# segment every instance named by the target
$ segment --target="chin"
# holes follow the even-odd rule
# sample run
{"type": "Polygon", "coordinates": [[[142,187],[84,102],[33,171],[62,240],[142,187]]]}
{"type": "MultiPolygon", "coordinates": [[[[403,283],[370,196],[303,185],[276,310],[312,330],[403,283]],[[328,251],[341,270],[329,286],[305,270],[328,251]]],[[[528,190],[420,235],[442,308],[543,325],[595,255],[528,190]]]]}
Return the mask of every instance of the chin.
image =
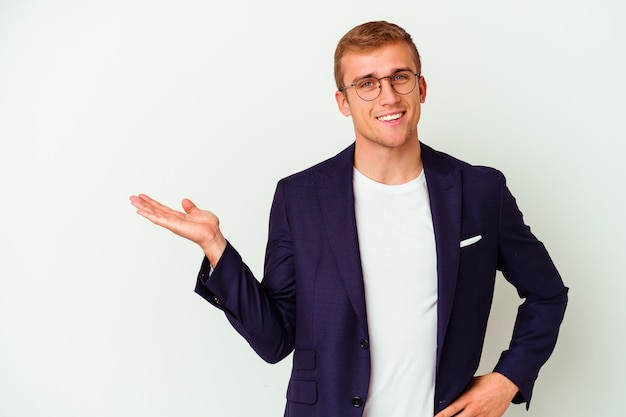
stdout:
{"type": "Polygon", "coordinates": [[[411,145],[412,139],[409,137],[401,137],[403,138],[391,139],[383,140],[379,142],[381,145],[390,148],[400,148],[411,145]]]}

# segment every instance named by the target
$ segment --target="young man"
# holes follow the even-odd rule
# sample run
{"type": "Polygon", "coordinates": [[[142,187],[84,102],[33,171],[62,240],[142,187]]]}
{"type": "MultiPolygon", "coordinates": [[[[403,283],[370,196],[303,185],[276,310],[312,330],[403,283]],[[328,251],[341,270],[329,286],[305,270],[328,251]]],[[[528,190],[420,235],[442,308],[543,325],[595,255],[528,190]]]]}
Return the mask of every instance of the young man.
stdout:
{"type": "Polygon", "coordinates": [[[553,350],[567,301],[567,290],[542,244],[533,236],[498,170],[472,166],[420,144],[417,127],[427,88],[417,50],[408,32],[388,22],[369,22],[351,29],[340,41],[335,54],[336,100],[341,113],[353,119],[355,143],[329,160],[280,181],[272,204],[264,277],[260,284],[220,231],[217,216],[183,199],[184,214],[170,209],[144,195],[130,197],[139,214],[200,245],[206,254],[195,290],[223,312],[235,328],[264,360],[275,363],[294,351],[285,415],[291,417],[400,417],[501,416],[511,402],[529,402],[537,373],[553,350]],[[511,342],[490,374],[476,377],[489,313],[496,271],[500,269],[525,300],[520,307],[511,342]]]}

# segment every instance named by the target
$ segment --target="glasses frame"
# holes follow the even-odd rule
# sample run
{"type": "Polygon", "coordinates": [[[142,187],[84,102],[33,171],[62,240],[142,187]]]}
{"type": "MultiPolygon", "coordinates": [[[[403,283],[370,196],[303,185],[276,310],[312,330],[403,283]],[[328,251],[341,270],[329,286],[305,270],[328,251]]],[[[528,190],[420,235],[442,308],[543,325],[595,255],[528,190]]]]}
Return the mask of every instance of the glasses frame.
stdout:
{"type": "MultiPolygon", "coordinates": [[[[406,95],[412,93],[415,89],[418,83],[417,80],[421,77],[421,73],[414,73],[409,70],[401,70],[394,73],[388,76],[381,77],[377,79],[378,83],[378,93],[375,97],[370,99],[366,99],[360,96],[356,87],[358,83],[353,83],[349,85],[343,87],[339,89],[340,93],[346,91],[348,88],[355,87],[355,92],[359,98],[365,101],[373,101],[377,99],[380,95],[382,90],[382,79],[388,79],[391,87],[396,94],[402,95],[406,95]],[[394,87],[393,78],[396,74],[402,73],[403,72],[408,72],[417,78],[413,87],[409,92],[403,93],[398,92],[394,87]]],[[[366,77],[358,81],[369,78],[375,79],[375,77],[366,77]]]]}

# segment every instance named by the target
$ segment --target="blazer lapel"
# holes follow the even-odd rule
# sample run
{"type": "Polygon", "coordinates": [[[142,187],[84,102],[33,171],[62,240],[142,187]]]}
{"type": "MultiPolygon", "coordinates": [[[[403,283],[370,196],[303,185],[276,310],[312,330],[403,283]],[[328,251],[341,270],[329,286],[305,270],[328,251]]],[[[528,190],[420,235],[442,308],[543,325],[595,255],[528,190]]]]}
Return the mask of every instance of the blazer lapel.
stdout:
{"type": "Polygon", "coordinates": [[[437,344],[437,367],[438,367],[441,351],[452,309],[458,273],[460,250],[459,244],[461,236],[461,180],[459,168],[441,157],[433,150],[427,146],[422,144],[421,149],[429,196],[436,242],[438,281],[438,321],[437,344]]]}
{"type": "MultiPolygon", "coordinates": [[[[438,297],[437,367],[454,301],[459,262],[461,230],[461,180],[459,168],[439,156],[437,152],[421,143],[422,157],[429,195],[437,251],[438,297]]],[[[349,298],[364,331],[367,332],[367,322],[364,289],[354,207],[353,172],[354,144],[335,157],[325,169],[318,172],[318,193],[324,225],[334,257],[349,298]]]]}
{"type": "Polygon", "coordinates": [[[354,144],[335,157],[326,169],[318,172],[318,193],[324,225],[333,255],[349,298],[364,332],[367,333],[367,324],[363,278],[362,273],[355,214],[353,184],[353,170],[354,144]]]}

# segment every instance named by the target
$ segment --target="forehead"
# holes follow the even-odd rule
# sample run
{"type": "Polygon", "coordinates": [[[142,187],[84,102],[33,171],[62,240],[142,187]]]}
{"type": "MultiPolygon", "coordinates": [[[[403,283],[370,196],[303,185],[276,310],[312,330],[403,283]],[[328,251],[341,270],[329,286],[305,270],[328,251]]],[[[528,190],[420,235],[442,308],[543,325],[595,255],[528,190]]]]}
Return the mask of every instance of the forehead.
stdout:
{"type": "Polygon", "coordinates": [[[349,83],[366,76],[374,76],[379,77],[386,76],[400,69],[409,69],[416,71],[416,64],[409,45],[403,42],[389,43],[382,46],[371,50],[360,52],[347,52],[341,59],[341,66],[344,82],[349,83]]]}

